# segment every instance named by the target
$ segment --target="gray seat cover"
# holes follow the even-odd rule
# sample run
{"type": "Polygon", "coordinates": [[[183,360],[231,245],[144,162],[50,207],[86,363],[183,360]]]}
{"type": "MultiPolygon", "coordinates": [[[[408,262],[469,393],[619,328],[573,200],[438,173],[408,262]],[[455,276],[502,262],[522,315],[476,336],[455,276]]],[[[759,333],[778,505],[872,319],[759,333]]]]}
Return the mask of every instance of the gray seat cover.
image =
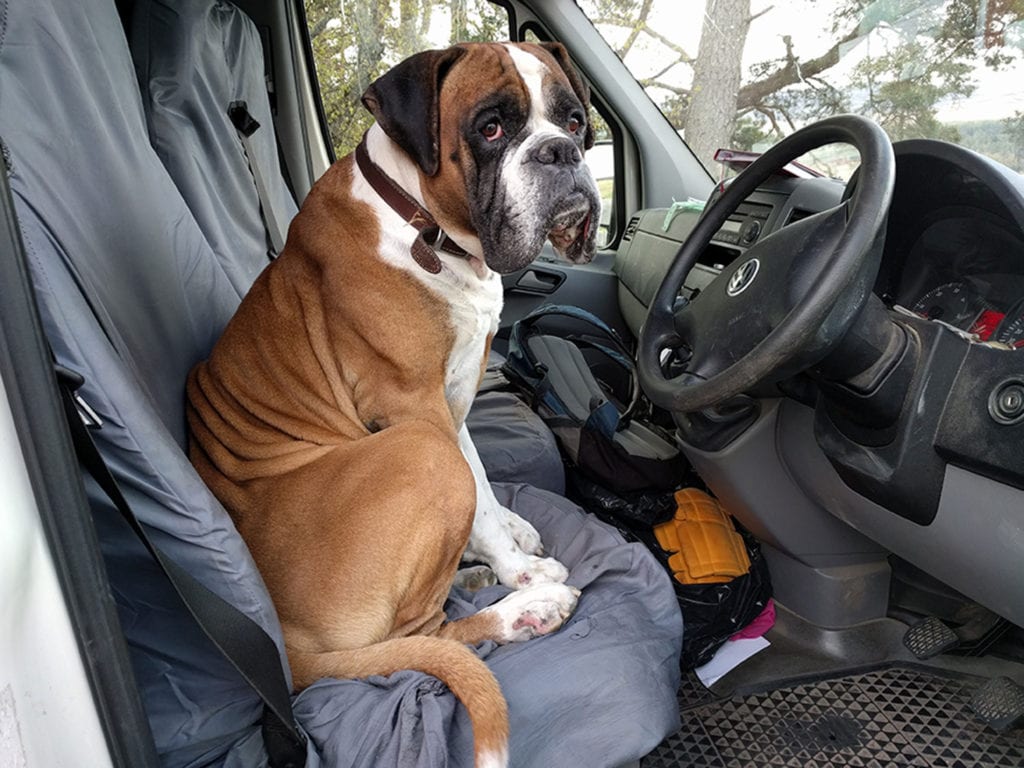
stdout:
{"type": "MultiPolygon", "coordinates": [[[[679,674],[680,613],[667,574],[641,544],[625,544],[617,532],[556,495],[525,485],[495,484],[496,498],[535,523],[543,537],[546,550],[570,566],[569,583],[583,589],[578,609],[561,630],[544,638],[499,647],[486,643],[478,650],[498,678],[509,705],[511,722],[510,765],[519,768],[600,768],[620,766],[645,754],[679,726],[675,695],[679,674]]],[[[316,740],[331,735],[330,713],[337,712],[334,692],[359,686],[358,692],[345,698],[351,717],[381,729],[381,707],[387,707],[408,737],[383,741],[376,732],[344,743],[344,753],[326,741],[322,753],[326,764],[346,768],[360,766],[472,766],[469,723],[465,712],[436,680],[412,671],[361,681],[321,680],[298,697],[295,712],[316,740]]],[[[509,590],[494,586],[472,596],[454,589],[446,608],[450,617],[459,618],[489,604],[509,590]]]]}
{"type": "Polygon", "coordinates": [[[260,170],[274,218],[285,230],[298,209],[282,175],[264,74],[263,52],[259,34],[251,20],[235,6],[221,0],[140,0],[132,8],[131,45],[148,124],[151,141],[233,285],[242,296],[268,261],[270,247],[250,162],[260,170]],[[228,116],[228,105],[239,100],[246,102],[248,112],[260,125],[248,141],[248,154],[228,116]]]}
{"type": "Polygon", "coordinates": [[[565,492],[565,471],[553,433],[529,406],[514,393],[497,391],[480,393],[475,399],[465,421],[491,481],[523,482],[560,494],[565,492]]]}
{"type": "MultiPolygon", "coordinates": [[[[227,514],[197,476],[185,457],[184,374],[206,354],[239,302],[238,296],[150,145],[124,32],[112,2],[106,0],[3,2],[0,47],[0,133],[10,159],[10,182],[44,327],[58,361],[86,376],[82,394],[105,422],[94,437],[137,515],[147,525],[156,544],[199,580],[262,625],[284,650],[277,618],[257,570],[227,514]]],[[[135,675],[150,718],[157,747],[168,766],[212,762],[235,750],[256,766],[263,747],[257,723],[262,708],[257,697],[206,641],[101,492],[89,485],[88,490],[111,583],[130,648],[135,675]]]]}
{"type": "Polygon", "coordinates": [[[511,385],[500,369],[505,358],[491,349],[481,388],[467,416],[466,423],[491,481],[522,482],[560,494],[565,492],[565,470],[554,435],[541,418],[517,395],[510,391],[511,385]]]}
{"type": "MultiPolygon", "coordinates": [[[[281,645],[280,628],[266,589],[230,519],[195,474],[184,453],[183,385],[186,373],[207,351],[237,305],[237,292],[149,143],[127,43],[110,0],[0,2],[0,132],[11,167],[10,181],[44,326],[58,360],[87,377],[83,395],[105,420],[96,440],[134,509],[160,547],[202,582],[253,618],[281,645]]],[[[512,765],[608,765],[639,757],[679,724],[675,697],[682,624],[669,578],[644,548],[631,544],[563,499],[526,486],[498,488],[506,502],[537,525],[549,550],[570,566],[571,582],[584,588],[579,608],[566,627],[552,636],[527,643],[480,649],[502,684],[512,711],[512,765]]],[[[100,492],[89,486],[97,528],[137,680],[162,760],[168,766],[220,764],[247,768],[266,764],[259,726],[260,701],[202,636],[100,492]]],[[[295,698],[296,713],[311,737],[309,766],[468,766],[472,760],[468,719],[443,684],[418,672],[403,672],[387,679],[320,681],[295,698]]],[[[455,617],[474,607],[456,593],[449,607],[455,617]]],[[[494,599],[501,590],[495,589],[472,596],[475,606],[494,599]]]]}

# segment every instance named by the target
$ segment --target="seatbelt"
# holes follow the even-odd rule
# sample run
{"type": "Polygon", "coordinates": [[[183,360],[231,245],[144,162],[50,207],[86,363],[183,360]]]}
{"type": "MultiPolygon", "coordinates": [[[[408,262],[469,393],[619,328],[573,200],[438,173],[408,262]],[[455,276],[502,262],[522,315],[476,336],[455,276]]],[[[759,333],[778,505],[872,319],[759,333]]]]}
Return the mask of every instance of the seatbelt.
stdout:
{"type": "Polygon", "coordinates": [[[302,768],[306,762],[306,736],[296,724],[277,646],[266,632],[247,616],[204,586],[155,546],[131,509],[93,440],[87,424],[97,429],[101,424],[99,417],[76,393],[84,382],[83,376],[55,363],[62,402],[78,459],[112,502],[160,568],[193,618],[221,653],[264,701],[264,711],[261,724],[270,765],[274,768],[302,768]]]}
{"type": "Polygon", "coordinates": [[[272,252],[268,254],[271,260],[281,253],[284,247],[287,231],[287,225],[280,222],[273,206],[266,180],[254,156],[251,137],[260,127],[260,123],[254,119],[247,109],[247,104],[243,99],[229,103],[228,115],[239,136],[249,169],[253,177],[260,205],[261,218],[270,241],[272,252]]]}

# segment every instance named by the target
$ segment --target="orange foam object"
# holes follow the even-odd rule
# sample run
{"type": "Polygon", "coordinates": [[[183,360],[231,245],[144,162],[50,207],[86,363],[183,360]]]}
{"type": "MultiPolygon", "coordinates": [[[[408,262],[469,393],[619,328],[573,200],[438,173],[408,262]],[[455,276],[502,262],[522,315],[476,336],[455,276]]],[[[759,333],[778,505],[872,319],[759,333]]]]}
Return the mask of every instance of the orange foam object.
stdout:
{"type": "Polygon", "coordinates": [[[696,488],[687,488],[676,492],[677,509],[673,519],[654,527],[654,532],[660,547],[670,553],[669,565],[676,579],[683,584],[723,583],[750,571],[750,561],[743,539],[736,531],[728,514],[716,499],[696,488]]]}

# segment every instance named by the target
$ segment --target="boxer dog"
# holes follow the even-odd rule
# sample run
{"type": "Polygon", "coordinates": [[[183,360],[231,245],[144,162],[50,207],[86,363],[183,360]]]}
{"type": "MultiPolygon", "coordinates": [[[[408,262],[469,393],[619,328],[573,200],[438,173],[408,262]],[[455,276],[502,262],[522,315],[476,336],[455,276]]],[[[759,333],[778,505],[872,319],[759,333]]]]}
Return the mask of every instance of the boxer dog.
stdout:
{"type": "Polygon", "coordinates": [[[594,140],[588,120],[588,92],[560,44],[467,44],[413,55],[373,83],[362,98],[376,120],[356,152],[335,163],[314,186],[289,230],[284,252],[259,276],[209,357],[192,371],[187,384],[191,461],[229,511],[255,559],[279,614],[296,690],[322,677],[362,677],[415,668],[443,680],[467,708],[473,724],[476,766],[504,766],[507,760],[508,712],[495,677],[466,644],[521,641],[555,631],[574,609],[579,592],[565,584],[567,569],[542,553],[540,537],[531,525],[496,501],[464,421],[482,375],[502,304],[502,274],[526,267],[548,239],[570,262],[592,259],[600,204],[596,185],[581,156],[594,140]],[[461,559],[484,562],[513,593],[473,616],[446,622],[443,606],[461,559]]]}

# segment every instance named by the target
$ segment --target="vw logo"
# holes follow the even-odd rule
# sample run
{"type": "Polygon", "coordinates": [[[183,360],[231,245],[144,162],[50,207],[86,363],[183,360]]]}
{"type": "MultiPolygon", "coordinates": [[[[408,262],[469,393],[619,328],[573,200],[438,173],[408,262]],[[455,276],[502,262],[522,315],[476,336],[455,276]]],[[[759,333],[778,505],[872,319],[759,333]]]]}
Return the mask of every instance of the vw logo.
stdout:
{"type": "Polygon", "coordinates": [[[749,287],[754,280],[759,270],[760,263],[757,258],[752,258],[738,267],[729,279],[726,290],[728,296],[733,297],[737,296],[749,287]]]}

